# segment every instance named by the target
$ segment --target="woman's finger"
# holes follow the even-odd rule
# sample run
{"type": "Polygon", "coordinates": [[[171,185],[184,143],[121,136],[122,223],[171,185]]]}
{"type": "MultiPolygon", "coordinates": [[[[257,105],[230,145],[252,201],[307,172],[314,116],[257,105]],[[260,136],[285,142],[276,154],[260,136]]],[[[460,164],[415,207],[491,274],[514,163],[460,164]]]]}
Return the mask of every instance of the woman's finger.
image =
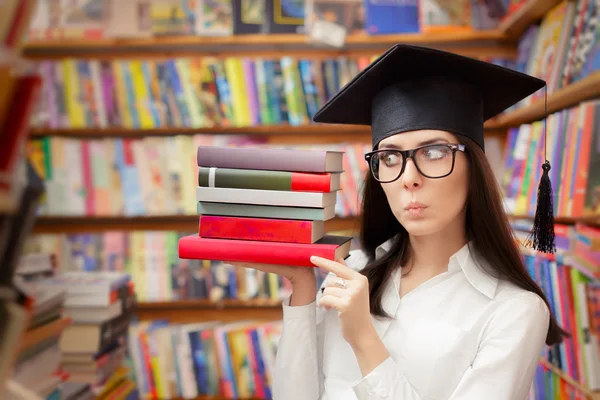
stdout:
{"type": "Polygon", "coordinates": [[[338,287],[343,289],[345,288],[349,288],[353,286],[353,280],[351,279],[346,279],[338,277],[339,276],[329,275],[325,280],[323,286],[330,287],[338,287]]]}
{"type": "Polygon", "coordinates": [[[319,299],[318,305],[322,307],[330,308],[334,308],[339,312],[345,310],[347,303],[347,299],[338,297],[331,295],[325,295],[319,299]]]}
{"type": "Polygon", "coordinates": [[[322,290],[323,295],[331,295],[337,297],[344,297],[348,295],[347,289],[342,289],[334,286],[330,286],[328,287],[323,287],[322,290]]]}
{"type": "Polygon", "coordinates": [[[313,264],[334,274],[339,277],[347,279],[351,279],[354,277],[355,271],[354,271],[346,265],[324,258],[316,256],[312,256],[310,260],[313,264]]]}

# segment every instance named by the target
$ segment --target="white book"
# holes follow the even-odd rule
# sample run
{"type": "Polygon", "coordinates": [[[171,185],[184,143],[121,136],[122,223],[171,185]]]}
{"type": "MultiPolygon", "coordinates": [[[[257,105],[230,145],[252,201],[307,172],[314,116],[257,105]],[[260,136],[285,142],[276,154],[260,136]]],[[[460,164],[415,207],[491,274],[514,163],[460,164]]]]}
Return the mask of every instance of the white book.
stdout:
{"type": "Polygon", "coordinates": [[[240,204],[255,204],[264,205],[287,206],[305,207],[322,208],[335,204],[336,200],[337,191],[328,193],[284,191],[230,188],[222,188],[202,187],[198,186],[196,190],[196,201],[229,203],[240,204]]]}

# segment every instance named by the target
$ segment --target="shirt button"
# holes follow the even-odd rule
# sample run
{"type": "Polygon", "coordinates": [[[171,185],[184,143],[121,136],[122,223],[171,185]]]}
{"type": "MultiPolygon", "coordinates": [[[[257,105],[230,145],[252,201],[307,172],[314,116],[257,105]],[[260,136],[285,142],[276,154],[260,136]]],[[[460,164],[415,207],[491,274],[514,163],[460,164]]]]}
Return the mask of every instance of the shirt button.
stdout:
{"type": "Polygon", "coordinates": [[[387,397],[388,393],[387,389],[383,388],[381,390],[380,388],[379,395],[384,398],[387,397]]]}

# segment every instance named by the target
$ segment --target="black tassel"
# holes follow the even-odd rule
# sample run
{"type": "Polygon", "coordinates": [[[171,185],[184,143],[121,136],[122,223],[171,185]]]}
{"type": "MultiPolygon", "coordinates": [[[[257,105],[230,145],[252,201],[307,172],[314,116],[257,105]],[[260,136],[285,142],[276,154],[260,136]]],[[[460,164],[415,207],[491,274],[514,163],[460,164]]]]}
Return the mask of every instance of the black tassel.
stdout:
{"type": "Polygon", "coordinates": [[[553,213],[553,194],[551,182],[548,175],[551,168],[550,162],[546,160],[542,166],[543,172],[538,188],[536,213],[535,214],[533,229],[528,239],[528,244],[535,250],[546,253],[552,253],[556,252],[555,245],[554,218],[553,213]]]}
{"type": "Polygon", "coordinates": [[[553,208],[553,192],[549,174],[551,167],[550,162],[546,159],[547,131],[546,127],[547,115],[547,89],[544,85],[544,118],[543,123],[544,157],[545,161],[542,166],[543,171],[538,188],[537,197],[537,203],[535,215],[533,229],[527,240],[527,245],[538,251],[546,253],[556,253],[555,242],[554,221],[553,208]]]}

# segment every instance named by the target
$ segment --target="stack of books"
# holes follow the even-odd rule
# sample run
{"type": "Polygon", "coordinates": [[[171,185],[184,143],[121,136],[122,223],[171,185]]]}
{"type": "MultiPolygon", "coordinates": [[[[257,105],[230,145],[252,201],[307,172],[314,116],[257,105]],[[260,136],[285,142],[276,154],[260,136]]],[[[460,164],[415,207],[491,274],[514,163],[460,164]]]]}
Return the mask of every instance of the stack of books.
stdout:
{"type": "Polygon", "coordinates": [[[348,257],[352,237],[325,234],[325,221],[334,217],[337,193],[340,189],[340,177],[343,170],[343,152],[332,151],[265,148],[200,146],[197,150],[197,162],[199,167],[197,193],[199,221],[198,235],[183,236],[179,241],[179,257],[183,259],[195,259],[273,264],[311,267],[310,257],[314,255],[334,260],[348,257]]]}
{"type": "Polygon", "coordinates": [[[20,259],[15,275],[14,284],[20,294],[24,298],[28,308],[28,320],[26,329],[18,346],[7,386],[11,393],[0,393],[0,398],[14,398],[17,392],[27,391],[29,395],[41,398],[59,398],[61,393],[61,387],[65,377],[60,372],[61,355],[59,344],[61,333],[70,323],[69,318],[63,315],[63,306],[65,299],[65,291],[61,288],[44,286],[39,284],[48,272],[48,267],[53,268],[50,260],[42,255],[34,255],[20,259]],[[16,392],[13,388],[20,388],[16,392]]]}
{"type": "Polygon", "coordinates": [[[78,391],[88,387],[94,396],[102,398],[114,396],[125,399],[137,398],[138,394],[135,384],[129,377],[130,373],[127,360],[127,335],[135,301],[134,290],[129,274],[110,271],[97,272],[69,271],[42,282],[45,288],[63,288],[66,294],[64,305],[64,313],[71,319],[72,324],[64,329],[59,341],[61,356],[61,371],[68,376],[68,382],[79,384],[71,390],[78,391]]]}

